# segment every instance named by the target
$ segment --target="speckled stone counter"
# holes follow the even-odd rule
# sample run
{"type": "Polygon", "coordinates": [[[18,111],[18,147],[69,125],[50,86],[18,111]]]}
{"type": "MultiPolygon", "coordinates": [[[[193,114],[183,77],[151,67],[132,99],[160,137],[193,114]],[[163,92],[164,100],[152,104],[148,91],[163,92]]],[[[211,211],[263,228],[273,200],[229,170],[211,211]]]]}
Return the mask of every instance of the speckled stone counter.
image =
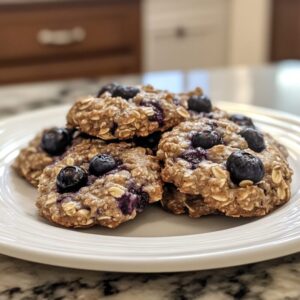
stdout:
{"type": "Polygon", "coordinates": [[[249,300],[262,299],[268,299],[277,300],[281,299],[292,300],[300,299],[300,255],[294,255],[272,261],[233,268],[194,272],[163,274],[126,274],[97,272],[68,269],[36,264],[1,256],[0,261],[0,299],[54,299],[83,299],[93,300],[106,298],[128,300],[136,299],[147,300],[163,299],[186,300],[196,299],[215,300],[245,299],[249,300]]]}
{"type": "MultiPolygon", "coordinates": [[[[290,256],[266,262],[231,268],[206,271],[164,274],[127,274],[84,271],[48,266],[19,260],[0,255],[0,299],[38,299],[124,299],[176,299],[180,300],[199,299],[225,299],[285,299],[289,300],[300,299],[300,254],[295,254],[290,256]]],[[[150,73],[142,76],[114,77],[113,81],[131,83],[152,83],[161,88],[169,88],[177,91],[188,90],[197,85],[203,86],[205,91],[214,99],[237,102],[248,103],[287,111],[300,115],[300,106],[298,101],[300,93],[300,64],[294,63],[286,63],[281,65],[252,68],[245,68],[241,67],[236,69],[208,71],[199,70],[186,73],[174,72],[150,73]],[[289,80],[292,74],[298,74],[294,80],[289,80]]],[[[88,94],[94,94],[102,84],[113,79],[103,78],[99,80],[79,80],[29,84],[0,87],[0,119],[38,108],[72,102],[75,98],[88,94]]]]}

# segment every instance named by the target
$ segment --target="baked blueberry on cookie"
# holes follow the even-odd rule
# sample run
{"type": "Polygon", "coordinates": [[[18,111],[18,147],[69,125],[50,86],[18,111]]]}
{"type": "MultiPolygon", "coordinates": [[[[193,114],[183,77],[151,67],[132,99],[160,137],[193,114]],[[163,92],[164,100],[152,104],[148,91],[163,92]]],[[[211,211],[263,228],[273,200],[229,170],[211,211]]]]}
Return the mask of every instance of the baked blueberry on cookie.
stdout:
{"type": "Polygon", "coordinates": [[[153,152],[151,153],[156,153],[160,139],[161,139],[162,133],[160,132],[155,132],[145,137],[137,137],[133,139],[134,144],[137,146],[149,149],[153,152]]]}
{"type": "Polygon", "coordinates": [[[115,139],[124,140],[139,136],[143,137],[155,132],[163,132],[176,125],[190,116],[184,107],[175,104],[174,95],[166,91],[159,91],[150,86],[142,86],[140,87],[111,84],[101,88],[96,97],[90,97],[79,100],[72,106],[67,116],[68,125],[88,134],[106,140],[111,140],[115,139]]]}
{"type": "Polygon", "coordinates": [[[230,120],[240,126],[245,127],[255,128],[255,126],[251,118],[246,116],[242,114],[233,114],[229,117],[229,121],[230,120]]]}
{"type": "Polygon", "coordinates": [[[70,147],[73,144],[79,141],[81,138],[80,134],[73,129],[53,127],[45,130],[35,136],[33,140],[28,144],[28,146],[22,149],[16,159],[13,165],[16,171],[30,183],[34,186],[38,186],[39,178],[44,168],[60,158],[70,147]]]}
{"type": "Polygon", "coordinates": [[[139,147],[134,147],[128,143],[112,143],[105,145],[100,140],[87,139],[74,146],[62,160],[45,168],[40,180],[37,206],[41,215],[51,221],[66,227],[90,227],[97,224],[113,229],[122,223],[132,219],[150,203],[162,200],[162,185],[160,177],[160,167],[156,158],[146,154],[146,149],[139,147]]]}
{"type": "Polygon", "coordinates": [[[163,161],[162,178],[165,182],[173,183],[181,193],[200,196],[208,207],[229,216],[240,217],[263,216],[290,199],[290,187],[292,172],[286,160],[276,145],[272,144],[271,140],[255,128],[243,128],[228,120],[215,120],[202,118],[194,121],[187,121],[182,123],[163,135],[158,147],[157,156],[163,161]]]}
{"type": "Polygon", "coordinates": [[[97,95],[97,97],[101,97],[104,93],[108,93],[113,97],[119,97],[123,98],[127,100],[134,98],[140,91],[140,88],[135,86],[130,86],[122,85],[115,83],[111,83],[102,87],[99,91],[97,95]]]}
{"type": "Polygon", "coordinates": [[[192,119],[195,119],[203,117],[214,119],[221,119],[229,117],[228,113],[214,106],[208,96],[204,94],[201,88],[198,87],[193,90],[187,93],[182,93],[178,95],[179,101],[182,106],[187,109],[192,119]]]}

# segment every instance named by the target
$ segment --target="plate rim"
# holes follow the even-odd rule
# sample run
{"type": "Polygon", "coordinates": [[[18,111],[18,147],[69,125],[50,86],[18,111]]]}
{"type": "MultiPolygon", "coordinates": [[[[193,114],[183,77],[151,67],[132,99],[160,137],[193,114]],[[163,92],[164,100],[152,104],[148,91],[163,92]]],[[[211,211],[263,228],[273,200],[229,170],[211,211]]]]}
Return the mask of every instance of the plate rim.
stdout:
{"type": "MultiPolygon", "coordinates": [[[[18,258],[41,263],[73,268],[108,271],[145,272],[171,272],[200,270],[240,265],[287,255],[299,251],[300,247],[300,237],[293,237],[285,241],[280,241],[275,244],[267,243],[260,244],[255,246],[237,250],[229,250],[223,251],[223,255],[226,255],[226,259],[219,253],[209,254],[209,259],[203,253],[199,256],[195,255],[183,256],[178,255],[171,258],[166,257],[156,258],[153,257],[148,261],[143,258],[125,258],[112,256],[110,259],[104,257],[85,255],[77,255],[73,253],[68,258],[65,254],[55,250],[48,251],[40,248],[25,246],[19,247],[12,243],[8,243],[2,240],[0,235],[0,253],[18,258]],[[156,267],[163,263],[163,267],[158,268],[156,267]],[[74,266],[74,259],[78,261],[74,266]],[[239,259],[237,259],[237,252],[238,252],[239,259]]],[[[254,110],[256,114],[260,114],[273,119],[284,121],[291,122],[300,128],[300,118],[292,114],[278,111],[271,109],[245,104],[230,102],[216,102],[220,107],[234,105],[236,111],[243,110],[243,111],[254,110]]],[[[21,114],[13,117],[7,118],[0,122],[0,129],[12,123],[29,118],[47,112],[49,113],[57,111],[66,110],[71,105],[60,105],[55,107],[45,108],[21,114]]],[[[176,236],[171,237],[147,237],[147,239],[162,239],[176,238],[176,236]]]]}

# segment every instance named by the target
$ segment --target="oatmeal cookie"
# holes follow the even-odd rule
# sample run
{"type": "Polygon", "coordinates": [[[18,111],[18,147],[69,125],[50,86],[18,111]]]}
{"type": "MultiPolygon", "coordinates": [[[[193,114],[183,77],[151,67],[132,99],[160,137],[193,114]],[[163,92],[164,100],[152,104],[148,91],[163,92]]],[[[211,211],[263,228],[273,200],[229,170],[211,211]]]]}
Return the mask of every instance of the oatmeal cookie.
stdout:
{"type": "Polygon", "coordinates": [[[291,194],[290,187],[292,172],[286,160],[278,149],[257,129],[247,127],[243,128],[228,120],[214,120],[203,118],[196,121],[188,121],[182,123],[169,132],[164,134],[159,144],[157,155],[164,163],[162,177],[164,181],[175,184],[181,193],[200,195],[208,206],[229,216],[238,217],[243,216],[247,217],[264,215],[288,201],[291,194]]]}
{"type": "Polygon", "coordinates": [[[41,176],[38,190],[39,194],[37,201],[37,206],[41,215],[51,221],[66,227],[90,227],[97,224],[113,229],[122,223],[135,218],[136,214],[143,210],[147,204],[161,200],[162,194],[162,185],[160,177],[160,167],[156,158],[146,154],[146,149],[139,147],[134,147],[127,143],[112,143],[104,146],[100,140],[85,140],[73,147],[63,159],[52,165],[45,168],[41,176]]]}
{"type": "Polygon", "coordinates": [[[201,195],[191,195],[182,193],[172,184],[165,184],[164,189],[163,198],[161,202],[163,208],[172,213],[177,215],[182,214],[187,214],[191,217],[196,218],[203,216],[217,213],[216,209],[211,208],[206,204],[205,204],[201,195]]]}
{"type": "Polygon", "coordinates": [[[174,95],[166,91],[159,91],[150,86],[137,87],[131,86],[124,86],[111,84],[102,88],[96,97],[89,97],[77,101],[70,110],[67,116],[67,121],[70,126],[77,128],[81,131],[93,136],[108,140],[116,139],[123,140],[132,138],[138,136],[144,137],[149,135],[154,132],[160,131],[163,132],[172,127],[178,124],[189,117],[189,113],[180,105],[176,105],[174,101],[174,95]]]}
{"type": "Polygon", "coordinates": [[[40,175],[45,167],[55,162],[69,149],[71,145],[75,144],[80,141],[82,137],[78,132],[71,129],[54,127],[42,131],[33,138],[26,147],[21,150],[15,161],[13,166],[17,173],[23,177],[34,186],[37,187],[40,175]]]}

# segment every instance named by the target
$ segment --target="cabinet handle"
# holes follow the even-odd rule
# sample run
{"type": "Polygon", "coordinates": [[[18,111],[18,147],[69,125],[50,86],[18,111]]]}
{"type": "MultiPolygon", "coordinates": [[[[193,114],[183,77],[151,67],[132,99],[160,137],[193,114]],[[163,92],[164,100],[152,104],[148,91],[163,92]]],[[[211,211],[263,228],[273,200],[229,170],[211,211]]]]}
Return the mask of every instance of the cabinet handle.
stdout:
{"type": "Polygon", "coordinates": [[[181,39],[188,38],[194,36],[204,36],[209,35],[215,32],[216,31],[215,27],[211,26],[194,27],[190,27],[188,28],[183,26],[179,26],[175,28],[166,28],[158,30],[153,31],[155,35],[156,38],[172,38],[181,39]]]}
{"type": "Polygon", "coordinates": [[[187,31],[185,27],[177,27],[175,30],[175,36],[178,38],[183,38],[187,36],[187,31]]]}
{"type": "Polygon", "coordinates": [[[75,27],[71,29],[54,30],[46,29],[42,29],[38,32],[37,36],[37,40],[40,44],[45,45],[62,46],[69,45],[77,43],[79,43],[85,40],[86,36],[86,31],[81,27],[75,27]]]}

